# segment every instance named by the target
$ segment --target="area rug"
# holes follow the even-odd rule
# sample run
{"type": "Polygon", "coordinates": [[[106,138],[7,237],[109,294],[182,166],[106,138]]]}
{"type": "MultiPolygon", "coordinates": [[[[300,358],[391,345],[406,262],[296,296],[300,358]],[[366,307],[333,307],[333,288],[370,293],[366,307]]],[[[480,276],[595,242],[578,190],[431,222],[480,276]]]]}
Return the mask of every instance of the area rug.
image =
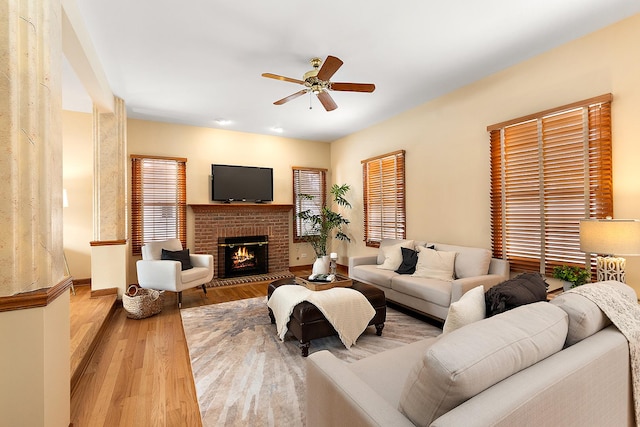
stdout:
{"type": "MultiPolygon", "coordinates": [[[[180,310],[188,346],[203,426],[305,426],[305,367],[308,359],[301,357],[297,341],[289,335],[283,343],[277,336],[275,325],[270,323],[265,297],[249,299],[180,310]]],[[[376,353],[441,333],[441,329],[388,307],[386,323],[381,337],[375,336],[375,328],[370,325],[351,350],[346,349],[337,336],[312,340],[309,354],[325,349],[330,351],[340,359],[351,362],[376,353]]]]}
{"type": "Polygon", "coordinates": [[[210,281],[207,285],[207,287],[217,287],[241,284],[251,283],[253,282],[270,281],[286,278],[296,277],[289,270],[284,271],[262,274],[257,275],[243,276],[227,278],[215,278],[210,281]]]}

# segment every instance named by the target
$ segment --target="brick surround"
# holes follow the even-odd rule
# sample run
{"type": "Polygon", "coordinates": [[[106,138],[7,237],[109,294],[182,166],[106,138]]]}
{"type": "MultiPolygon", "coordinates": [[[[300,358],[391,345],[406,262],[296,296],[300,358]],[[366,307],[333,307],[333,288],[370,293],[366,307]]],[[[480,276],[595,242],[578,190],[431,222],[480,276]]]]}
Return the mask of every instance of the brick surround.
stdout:
{"type": "Polygon", "coordinates": [[[269,239],[269,258],[268,273],[289,270],[289,246],[291,229],[290,221],[293,205],[266,204],[201,204],[199,205],[189,205],[194,213],[194,248],[196,253],[205,253],[213,255],[214,263],[214,277],[218,278],[218,238],[260,235],[267,235],[269,239]]]}

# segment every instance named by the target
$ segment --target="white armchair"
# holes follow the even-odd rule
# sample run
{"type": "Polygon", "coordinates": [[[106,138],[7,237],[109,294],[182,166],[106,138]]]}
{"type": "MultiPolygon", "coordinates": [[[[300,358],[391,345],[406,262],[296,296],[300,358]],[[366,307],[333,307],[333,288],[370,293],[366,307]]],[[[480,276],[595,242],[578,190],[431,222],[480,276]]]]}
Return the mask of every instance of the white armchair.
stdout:
{"type": "Polygon", "coordinates": [[[183,290],[201,286],[206,295],[206,285],[213,277],[213,256],[208,254],[190,254],[189,258],[193,268],[182,270],[181,261],[167,260],[162,260],[162,249],[170,251],[181,251],[182,247],[180,240],[176,238],[157,242],[149,242],[142,246],[142,259],[136,262],[138,281],[141,288],[178,292],[178,306],[181,307],[183,290]]]}

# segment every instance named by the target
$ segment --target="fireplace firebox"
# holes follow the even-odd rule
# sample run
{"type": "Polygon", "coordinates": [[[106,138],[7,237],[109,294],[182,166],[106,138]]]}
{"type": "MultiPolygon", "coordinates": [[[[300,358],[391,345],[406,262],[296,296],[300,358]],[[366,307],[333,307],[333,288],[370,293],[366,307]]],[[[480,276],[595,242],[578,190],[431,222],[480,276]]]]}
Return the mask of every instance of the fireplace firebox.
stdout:
{"type": "Polygon", "coordinates": [[[257,274],[263,274],[268,272],[268,236],[264,235],[258,236],[224,237],[218,238],[218,277],[223,278],[233,277],[257,274]]]}

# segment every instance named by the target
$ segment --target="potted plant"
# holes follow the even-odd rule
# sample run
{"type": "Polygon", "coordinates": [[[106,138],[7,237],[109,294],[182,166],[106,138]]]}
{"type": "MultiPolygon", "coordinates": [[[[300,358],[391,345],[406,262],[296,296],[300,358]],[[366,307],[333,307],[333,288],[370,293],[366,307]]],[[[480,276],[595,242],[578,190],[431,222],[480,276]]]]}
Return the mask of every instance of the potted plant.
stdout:
{"type": "Polygon", "coordinates": [[[552,276],[565,282],[563,286],[564,290],[566,290],[590,282],[591,276],[591,272],[584,268],[576,266],[563,265],[554,267],[552,276]]]}
{"type": "MultiPolygon", "coordinates": [[[[297,214],[298,218],[305,222],[305,233],[302,237],[306,242],[310,243],[317,257],[316,262],[314,262],[313,274],[327,274],[329,266],[327,254],[327,241],[332,236],[340,240],[350,241],[350,238],[344,233],[343,226],[349,224],[349,220],[345,218],[338,212],[332,210],[332,205],[335,204],[344,208],[351,208],[351,204],[345,199],[345,194],[350,190],[350,186],[346,184],[341,185],[333,184],[330,190],[331,199],[330,204],[321,206],[319,210],[313,210],[309,209],[302,211],[297,214]]],[[[300,194],[299,197],[313,201],[314,197],[306,194],[300,194]]]]}

